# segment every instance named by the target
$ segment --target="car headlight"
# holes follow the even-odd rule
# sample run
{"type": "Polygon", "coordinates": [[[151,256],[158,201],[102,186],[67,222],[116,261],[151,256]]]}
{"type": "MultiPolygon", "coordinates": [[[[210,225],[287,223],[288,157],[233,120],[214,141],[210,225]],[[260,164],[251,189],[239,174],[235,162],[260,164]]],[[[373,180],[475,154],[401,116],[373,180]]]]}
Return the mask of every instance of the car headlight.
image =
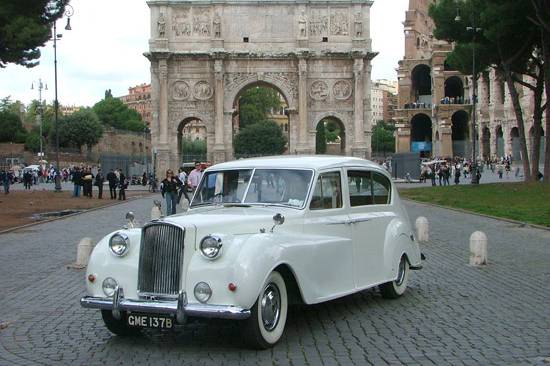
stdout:
{"type": "Polygon", "coordinates": [[[206,303],[210,298],[212,294],[212,291],[210,287],[207,283],[203,282],[198,282],[194,288],[194,295],[197,300],[202,303],[206,303]]]}
{"type": "Polygon", "coordinates": [[[130,241],[128,235],[122,232],[113,234],[109,241],[109,247],[112,252],[117,256],[123,257],[127,253],[129,248],[130,241]]]}
{"type": "Polygon", "coordinates": [[[114,278],[108,277],[106,278],[105,278],[102,284],[102,288],[104,293],[107,297],[112,297],[114,294],[118,285],[117,281],[114,278]]]}
{"type": "Polygon", "coordinates": [[[208,235],[201,240],[200,245],[200,251],[204,257],[211,260],[216,259],[220,255],[222,246],[222,242],[221,238],[212,235],[208,235]]]}

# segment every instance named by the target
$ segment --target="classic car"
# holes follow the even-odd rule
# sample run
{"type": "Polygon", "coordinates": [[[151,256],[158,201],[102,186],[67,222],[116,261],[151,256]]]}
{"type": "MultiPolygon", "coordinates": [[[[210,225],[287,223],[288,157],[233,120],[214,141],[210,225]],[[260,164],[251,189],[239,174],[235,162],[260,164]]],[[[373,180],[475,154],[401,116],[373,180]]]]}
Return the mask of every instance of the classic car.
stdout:
{"type": "Polygon", "coordinates": [[[316,304],[377,286],[384,298],[397,298],[405,293],[411,270],[421,269],[421,254],[405,209],[387,172],[380,166],[360,158],[320,156],[296,156],[247,159],[214,165],[205,171],[187,212],[148,222],[141,228],[128,228],[115,231],[101,240],[92,251],[86,274],[87,295],[81,299],[82,307],[100,309],[106,327],[116,335],[134,335],[144,328],[171,328],[185,324],[189,317],[205,317],[240,320],[246,341],[254,348],[264,349],[273,346],[282,336],[287,318],[288,305],[295,303],[316,304]]]}

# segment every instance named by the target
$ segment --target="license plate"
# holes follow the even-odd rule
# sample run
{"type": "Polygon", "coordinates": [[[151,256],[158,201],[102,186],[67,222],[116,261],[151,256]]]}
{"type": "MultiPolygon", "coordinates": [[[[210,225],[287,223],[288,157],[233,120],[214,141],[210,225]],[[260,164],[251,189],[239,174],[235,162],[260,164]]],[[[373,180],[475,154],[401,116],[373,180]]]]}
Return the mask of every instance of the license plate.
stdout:
{"type": "Polygon", "coordinates": [[[138,327],[150,328],[161,329],[172,329],[174,326],[174,320],[172,317],[166,316],[149,315],[141,314],[129,314],[127,318],[127,322],[129,326],[138,327]]]}

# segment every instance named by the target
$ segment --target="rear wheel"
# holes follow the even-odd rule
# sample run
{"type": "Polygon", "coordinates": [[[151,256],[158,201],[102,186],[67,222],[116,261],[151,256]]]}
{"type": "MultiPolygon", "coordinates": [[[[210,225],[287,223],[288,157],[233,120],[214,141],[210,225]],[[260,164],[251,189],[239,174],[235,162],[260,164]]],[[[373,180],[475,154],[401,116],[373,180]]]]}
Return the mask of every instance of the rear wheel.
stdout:
{"type": "Polygon", "coordinates": [[[272,347],[279,341],[283,334],[286,322],[288,307],[288,299],[286,287],[283,277],[278,272],[274,271],[268,277],[257,300],[251,310],[251,315],[244,323],[244,332],[246,341],[251,348],[260,349],[266,349],[272,347]]]}
{"type": "Polygon", "coordinates": [[[132,327],[127,324],[127,312],[121,312],[121,318],[120,320],[113,317],[112,311],[108,310],[101,310],[102,317],[106,327],[113,333],[118,336],[135,336],[141,334],[141,329],[136,327],[132,327]]]}
{"type": "Polygon", "coordinates": [[[397,279],[393,281],[385,283],[379,286],[381,293],[382,297],[390,299],[394,299],[400,297],[405,291],[407,287],[409,276],[410,271],[408,262],[405,256],[402,256],[399,264],[398,273],[397,279]]]}

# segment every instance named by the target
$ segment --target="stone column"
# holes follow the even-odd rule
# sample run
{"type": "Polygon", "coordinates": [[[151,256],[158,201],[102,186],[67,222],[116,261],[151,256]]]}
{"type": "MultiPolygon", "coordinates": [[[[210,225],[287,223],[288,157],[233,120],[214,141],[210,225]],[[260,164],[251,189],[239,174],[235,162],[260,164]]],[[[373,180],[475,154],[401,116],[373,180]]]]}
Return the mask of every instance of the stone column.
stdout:
{"type": "Polygon", "coordinates": [[[297,153],[305,154],[309,152],[308,140],[308,99],[307,84],[308,80],[307,69],[307,60],[301,57],[298,64],[299,76],[299,92],[298,90],[299,108],[298,112],[299,114],[299,143],[297,149],[297,153]]]}
{"type": "Polygon", "coordinates": [[[497,134],[495,129],[493,127],[490,131],[490,157],[496,156],[498,155],[497,146],[497,134]]]}
{"type": "Polygon", "coordinates": [[[158,62],[159,72],[159,84],[160,88],[159,97],[159,130],[157,150],[157,177],[162,177],[167,169],[170,168],[174,169],[171,159],[168,138],[168,99],[169,95],[168,86],[168,57],[161,57],[158,62]]]}
{"type": "Polygon", "coordinates": [[[364,89],[363,102],[363,127],[364,131],[363,132],[365,144],[366,151],[365,152],[365,157],[369,159],[371,158],[372,150],[372,138],[371,140],[372,133],[372,129],[374,122],[372,118],[371,93],[372,88],[371,85],[371,81],[372,65],[370,60],[367,60],[365,66],[365,70],[363,78],[364,89]]]}
{"type": "Polygon", "coordinates": [[[214,158],[214,163],[219,163],[226,160],[226,147],[224,144],[224,116],[223,103],[224,99],[223,64],[223,60],[214,60],[215,88],[215,135],[214,158]]]}
{"type": "Polygon", "coordinates": [[[352,155],[358,157],[365,158],[366,152],[364,129],[364,111],[363,107],[365,93],[364,88],[365,84],[363,78],[364,66],[364,62],[362,58],[358,58],[354,60],[353,68],[354,78],[354,122],[353,126],[354,130],[354,145],[352,149],[352,155]]]}

